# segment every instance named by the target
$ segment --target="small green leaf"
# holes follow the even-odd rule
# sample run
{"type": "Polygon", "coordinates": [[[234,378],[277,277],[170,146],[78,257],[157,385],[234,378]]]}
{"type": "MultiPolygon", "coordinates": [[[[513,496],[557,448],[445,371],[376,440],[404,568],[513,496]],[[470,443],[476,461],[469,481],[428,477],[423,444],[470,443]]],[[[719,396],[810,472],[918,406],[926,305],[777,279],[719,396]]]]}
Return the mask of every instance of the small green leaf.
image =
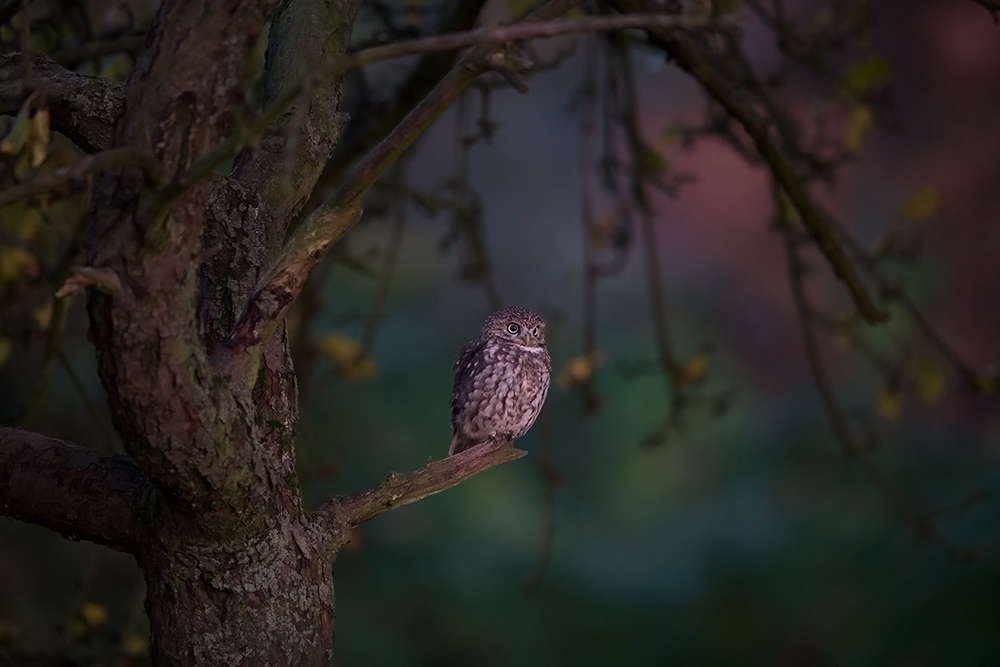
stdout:
{"type": "Polygon", "coordinates": [[[946,387],[946,377],[945,370],[938,362],[928,357],[919,357],[911,363],[910,373],[917,394],[924,403],[929,405],[937,402],[944,394],[946,387]]]}
{"type": "Polygon", "coordinates": [[[845,127],[842,142],[843,147],[846,152],[853,155],[859,152],[865,135],[871,127],[873,123],[872,113],[868,106],[863,104],[858,104],[853,109],[845,127]]]}
{"type": "Polygon", "coordinates": [[[888,80],[891,73],[891,67],[887,59],[881,56],[873,56],[854,63],[843,75],[840,82],[841,87],[850,94],[861,95],[888,80]]]}
{"type": "Polygon", "coordinates": [[[658,151],[644,143],[640,145],[637,156],[637,165],[640,175],[645,178],[655,178],[661,175],[668,170],[668,162],[658,151]]]}
{"type": "Polygon", "coordinates": [[[507,0],[508,10],[512,16],[521,16],[539,4],[536,0],[507,0]]]}
{"type": "Polygon", "coordinates": [[[926,218],[935,213],[939,206],[940,202],[939,194],[936,188],[928,187],[919,190],[912,194],[904,203],[902,210],[902,214],[906,217],[913,220],[918,220],[926,218]]]}

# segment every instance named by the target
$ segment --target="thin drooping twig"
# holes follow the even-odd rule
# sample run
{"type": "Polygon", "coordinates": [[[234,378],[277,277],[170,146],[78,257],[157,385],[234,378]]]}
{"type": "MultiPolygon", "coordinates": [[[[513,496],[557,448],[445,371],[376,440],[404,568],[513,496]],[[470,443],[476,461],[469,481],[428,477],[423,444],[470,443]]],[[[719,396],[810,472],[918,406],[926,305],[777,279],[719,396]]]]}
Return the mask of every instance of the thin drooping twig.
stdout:
{"type": "Polygon", "coordinates": [[[20,200],[37,196],[74,182],[79,181],[99,172],[116,167],[140,167],[152,182],[157,182],[161,173],[161,165],[152,153],[141,149],[131,148],[116,148],[82,158],[73,163],[38,176],[24,183],[12,186],[0,192],[0,207],[20,200]]]}
{"type": "MultiPolygon", "coordinates": [[[[813,198],[791,162],[772,137],[771,126],[774,120],[758,112],[750,100],[736,90],[708,58],[700,45],[690,37],[679,32],[655,28],[648,30],[659,45],[665,49],[680,67],[692,75],[705,89],[743,128],[750,136],[758,152],[799,213],[803,223],[839,279],[843,282],[861,315],[870,323],[884,322],[888,315],[876,302],[844,248],[844,241],[837,232],[836,226],[830,217],[813,198]]],[[[655,0],[614,0],[614,4],[623,11],[637,13],[651,11],[659,5],[655,0]]]]}
{"type": "Polygon", "coordinates": [[[101,412],[91,399],[82,380],[63,351],[60,348],[57,352],[58,360],[84,406],[91,419],[101,432],[105,440],[105,450],[121,452],[119,440],[115,431],[111,428],[103,417],[101,412]]]}
{"type": "Polygon", "coordinates": [[[649,13],[609,16],[591,16],[579,18],[553,20],[542,22],[527,22],[499,28],[481,28],[461,33],[396,42],[345,55],[338,67],[341,71],[389,59],[438,51],[449,51],[475,46],[485,46],[569,35],[628,29],[660,29],[665,30],[688,29],[730,33],[738,31],[737,25],[710,17],[697,17],[649,13]]]}
{"type": "Polygon", "coordinates": [[[397,163],[389,214],[391,218],[391,227],[376,295],[361,338],[361,349],[370,354],[373,348],[375,336],[384,315],[386,304],[391,291],[392,282],[401,248],[406,221],[407,196],[402,186],[405,178],[406,157],[405,154],[397,163]]]}
{"type": "MultiPolygon", "coordinates": [[[[391,164],[444,112],[480,74],[502,65],[517,69],[528,65],[511,56],[508,50],[479,47],[472,50],[382,142],[372,150],[338,192],[303,221],[292,233],[283,250],[262,277],[244,309],[234,329],[217,351],[215,362],[216,366],[251,362],[244,352],[258,349],[260,342],[268,338],[287,307],[297,295],[312,269],[327,250],[360,220],[362,196],[384,171],[391,164]]],[[[550,21],[576,3],[569,0],[553,0],[529,15],[528,20],[550,21]]]]}
{"type": "Polygon", "coordinates": [[[684,410],[691,400],[684,372],[677,356],[671,334],[655,227],[655,216],[647,191],[647,182],[653,178],[642,158],[643,152],[650,150],[643,142],[639,126],[637,96],[632,68],[622,44],[616,40],[608,40],[610,44],[609,82],[610,112],[614,114],[614,120],[624,130],[626,146],[629,152],[629,190],[627,194],[619,192],[618,196],[629,203],[624,204],[639,220],[646,277],[646,288],[649,296],[657,354],[669,396],[668,410],[662,426],[645,440],[649,445],[663,444],[669,431],[681,427],[684,410]]]}
{"type": "Polygon", "coordinates": [[[804,286],[806,270],[799,255],[798,244],[791,221],[778,193],[780,186],[774,184],[777,215],[777,225],[784,238],[792,295],[801,328],[808,366],[827,413],[833,433],[846,457],[858,465],[893,510],[910,525],[916,540],[936,545],[952,558],[961,561],[969,561],[976,557],[976,551],[957,547],[944,537],[936,527],[930,514],[915,505],[881,469],[874,460],[872,453],[873,446],[857,437],[849,425],[847,416],[840,404],[827,373],[811,316],[812,311],[804,286]]]}
{"type": "Polygon", "coordinates": [[[357,526],[391,510],[416,501],[452,487],[474,475],[494,466],[523,457],[527,453],[514,447],[510,442],[499,441],[485,443],[440,460],[432,461],[418,470],[407,473],[391,473],[383,482],[368,490],[354,495],[336,497],[317,510],[317,519],[322,522],[345,522],[350,526],[357,526]]]}
{"type": "Polygon", "coordinates": [[[887,300],[893,301],[899,304],[916,326],[925,340],[952,366],[966,390],[973,392],[982,392],[986,390],[983,383],[983,376],[972,368],[946,340],[940,335],[906,291],[896,285],[890,285],[881,272],[877,263],[860,245],[855,239],[846,235],[848,246],[887,300]]]}
{"type": "Polygon", "coordinates": [[[580,185],[581,228],[583,267],[582,296],[583,306],[582,319],[583,341],[583,355],[590,360],[590,372],[580,385],[583,414],[594,413],[600,407],[600,397],[596,388],[594,368],[597,354],[597,312],[596,289],[599,272],[594,255],[595,251],[596,218],[594,210],[593,181],[596,161],[594,147],[598,103],[597,60],[597,46],[588,40],[583,53],[584,82],[581,90],[580,185]]]}
{"type": "Polygon", "coordinates": [[[525,585],[526,590],[533,592],[539,589],[551,564],[557,527],[555,500],[561,483],[561,479],[555,447],[555,438],[553,433],[551,413],[543,407],[538,420],[542,446],[540,451],[538,464],[543,480],[543,521],[539,551],[535,566],[525,585]]]}
{"type": "MultiPolygon", "coordinates": [[[[431,52],[422,56],[404,80],[397,86],[391,99],[378,105],[374,113],[364,113],[353,119],[339,139],[335,150],[327,162],[299,216],[305,217],[335,191],[335,186],[350,165],[384,137],[451,69],[458,57],[458,52],[431,52]]],[[[486,0],[467,0],[453,3],[448,15],[441,23],[443,31],[447,33],[468,30],[474,25],[486,0]]]]}
{"type": "Polygon", "coordinates": [[[50,381],[59,363],[59,354],[62,348],[69,308],[70,300],[55,300],[52,306],[51,319],[47,330],[43,366],[26,405],[11,418],[10,422],[18,425],[30,427],[44,408],[44,397],[50,381]]]}
{"type": "MultiPolygon", "coordinates": [[[[528,17],[531,22],[500,28],[484,28],[453,34],[398,42],[348,54],[334,60],[312,75],[318,78],[330,78],[351,69],[390,59],[475,46],[483,48],[496,47],[511,42],[631,28],[653,27],[664,30],[691,29],[725,32],[737,30],[736,26],[710,18],[684,17],[659,14],[646,14],[554,20],[541,13],[545,6],[528,17]]],[[[164,200],[165,205],[192,185],[213,172],[218,166],[241,150],[256,143],[265,129],[285,111],[303,92],[305,81],[298,81],[290,86],[254,121],[175,177],[164,200]]],[[[508,54],[503,50],[479,55],[488,60],[477,67],[468,58],[464,64],[475,69],[509,68],[508,54]]],[[[349,189],[339,199],[352,199],[371,186],[370,173],[359,169],[349,189]]],[[[578,2],[561,2],[557,0],[549,5],[558,6],[561,14],[578,2]]],[[[378,145],[387,145],[389,137],[378,145]]]]}
{"type": "MultiPolygon", "coordinates": [[[[445,244],[457,238],[460,251],[461,278],[477,282],[483,289],[489,307],[493,312],[503,307],[504,301],[494,275],[485,237],[484,220],[478,193],[470,181],[468,174],[469,155],[474,144],[488,132],[491,125],[487,116],[479,121],[481,131],[471,136],[467,134],[469,123],[469,94],[465,93],[456,102],[453,171],[445,186],[452,196],[453,206],[448,207],[452,222],[452,230],[445,244]]],[[[488,114],[488,106],[484,101],[483,113],[488,114]]]]}

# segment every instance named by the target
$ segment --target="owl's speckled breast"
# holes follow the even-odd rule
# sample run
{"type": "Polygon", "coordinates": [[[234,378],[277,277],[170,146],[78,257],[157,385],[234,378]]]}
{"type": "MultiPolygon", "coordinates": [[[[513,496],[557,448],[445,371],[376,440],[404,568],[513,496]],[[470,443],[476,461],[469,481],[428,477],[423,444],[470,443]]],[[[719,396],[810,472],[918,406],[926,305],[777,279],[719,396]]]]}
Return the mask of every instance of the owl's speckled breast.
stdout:
{"type": "Polygon", "coordinates": [[[496,438],[512,440],[521,437],[535,421],[546,397],[550,378],[550,356],[544,347],[526,347],[509,342],[492,340],[486,343],[470,361],[468,383],[454,408],[453,423],[456,433],[466,440],[480,442],[496,438]]]}

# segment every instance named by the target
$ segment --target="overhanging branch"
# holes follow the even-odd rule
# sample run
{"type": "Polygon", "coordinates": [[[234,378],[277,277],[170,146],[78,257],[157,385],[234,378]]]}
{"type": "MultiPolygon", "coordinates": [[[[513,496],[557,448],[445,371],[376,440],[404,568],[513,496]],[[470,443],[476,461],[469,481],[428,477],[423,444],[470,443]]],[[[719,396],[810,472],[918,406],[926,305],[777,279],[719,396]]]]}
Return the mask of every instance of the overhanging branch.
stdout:
{"type": "Polygon", "coordinates": [[[49,528],[73,539],[84,539],[134,554],[142,528],[142,516],[154,493],[153,485],[129,457],[111,452],[90,450],[67,442],[31,432],[0,426],[0,514],[49,528]]]}
{"type": "MultiPolygon", "coordinates": [[[[690,36],[653,27],[649,32],[679,66],[696,79],[705,89],[744,129],[751,137],[757,150],[769,168],[773,177],[798,211],[801,220],[839,279],[844,283],[862,317],[870,323],[885,322],[888,314],[878,306],[847,253],[834,225],[826,213],[812,198],[806,186],[771,134],[772,119],[760,114],[747,99],[731,86],[715,68],[700,47],[690,36]]],[[[623,11],[635,13],[655,10],[658,4],[653,0],[616,0],[614,4],[623,11]]]]}
{"type": "Polygon", "coordinates": [[[161,171],[161,164],[151,152],[136,148],[117,148],[87,156],[73,163],[38,176],[26,182],[0,191],[0,206],[43,194],[75,181],[80,181],[89,176],[111,168],[133,166],[141,168],[146,174],[150,181],[155,183],[158,179],[161,171]]]}
{"type": "Polygon", "coordinates": [[[554,20],[577,3],[569,0],[555,0],[536,10],[521,23],[503,28],[478,30],[378,47],[347,56],[335,67],[344,68],[392,57],[477,45],[431,92],[361,163],[349,179],[333,197],[307,217],[291,237],[280,255],[264,275],[247,304],[234,330],[219,349],[214,360],[217,365],[231,365],[238,361],[249,362],[248,352],[267,339],[319,260],[360,218],[362,196],[377,179],[440,115],[481,74],[492,69],[524,70],[528,65],[511,47],[497,46],[526,39],[596,31],[651,26],[664,30],[683,28],[730,29],[717,21],[657,14],[554,20]]]}

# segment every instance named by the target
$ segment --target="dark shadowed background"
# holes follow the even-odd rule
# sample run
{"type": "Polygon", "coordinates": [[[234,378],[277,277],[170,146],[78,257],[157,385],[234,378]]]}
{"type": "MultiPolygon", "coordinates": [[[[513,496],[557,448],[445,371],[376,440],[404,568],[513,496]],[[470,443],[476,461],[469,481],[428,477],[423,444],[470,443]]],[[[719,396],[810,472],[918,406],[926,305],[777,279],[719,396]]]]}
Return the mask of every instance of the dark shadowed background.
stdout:
{"type": "MultiPolygon", "coordinates": [[[[1000,665],[1000,413],[996,396],[967,396],[947,372],[943,395],[926,400],[904,392],[898,414],[878,401],[882,377],[837,341],[823,349],[845,407],[881,444],[875,459],[913,504],[928,511],[949,546],[925,543],[835,442],[806,364],[766,173],[711,137],[684,148],[664,132],[675,123],[699,123],[706,105],[696,84],[652,49],[634,55],[643,132],[675,172],[694,175],[675,197],[653,196],[667,304],[677,350],[707,362],[707,387],[725,400],[687,412],[683,429],[653,447],[643,444],[663,421],[669,398],[662,374],[636,371],[656,358],[640,248],[633,248],[625,271],[597,286],[598,411],[582,415],[580,395],[553,386],[541,421],[519,443],[530,455],[364,525],[337,562],[337,665],[1000,665]]],[[[874,29],[843,62],[877,54],[890,64],[886,122],[865,133],[861,155],[818,192],[841,222],[867,244],[890,224],[909,226],[922,241],[920,256],[902,270],[907,287],[945,339],[976,369],[1000,359],[1000,29],[983,8],[968,0],[893,0],[874,4],[874,29]],[[908,216],[904,209],[916,193],[933,193],[929,213],[908,216]]],[[[302,412],[297,449],[307,505],[373,485],[389,471],[411,470],[448,452],[451,362],[493,308],[480,282],[461,279],[461,248],[446,243],[452,220],[408,204],[401,248],[373,348],[375,377],[347,378],[331,362],[342,336],[360,340],[380,282],[341,257],[314,286],[320,308],[304,334],[318,346],[300,365],[302,412]]],[[[532,76],[527,96],[505,87],[491,91],[492,138],[460,151],[455,138],[474,132],[481,98],[475,91],[438,121],[406,159],[402,178],[414,189],[444,193],[464,162],[479,202],[493,282],[504,303],[533,307],[548,320],[555,374],[581,353],[580,91],[583,41],[557,68],[532,76]]],[[[0,522],[0,640],[42,647],[65,641],[71,656],[100,655],[100,646],[145,638],[141,576],[131,558],[4,518],[0,522]]],[[[72,308],[67,358],[82,387],[63,370],[56,372],[33,428],[95,447],[113,446],[81,299],[72,308]]],[[[41,339],[16,339],[0,375],[0,414],[14,413],[27,402],[44,353],[41,339]]],[[[368,219],[343,244],[343,255],[379,268],[394,224],[377,200],[368,219]]],[[[742,39],[763,73],[778,59],[771,34],[749,20],[742,39]]],[[[803,115],[830,90],[793,78],[787,99],[803,115]]],[[[912,327],[897,318],[873,337],[885,350],[913,336],[912,327]]],[[[375,69],[372,81],[400,76],[409,61],[375,69]]],[[[791,11],[814,19],[819,2],[786,2],[791,11]]],[[[847,302],[832,282],[823,291],[835,308],[847,302]]],[[[544,45],[542,53],[560,55],[569,41],[544,45]]],[[[808,256],[817,275],[830,273],[817,256],[808,256]]]]}

